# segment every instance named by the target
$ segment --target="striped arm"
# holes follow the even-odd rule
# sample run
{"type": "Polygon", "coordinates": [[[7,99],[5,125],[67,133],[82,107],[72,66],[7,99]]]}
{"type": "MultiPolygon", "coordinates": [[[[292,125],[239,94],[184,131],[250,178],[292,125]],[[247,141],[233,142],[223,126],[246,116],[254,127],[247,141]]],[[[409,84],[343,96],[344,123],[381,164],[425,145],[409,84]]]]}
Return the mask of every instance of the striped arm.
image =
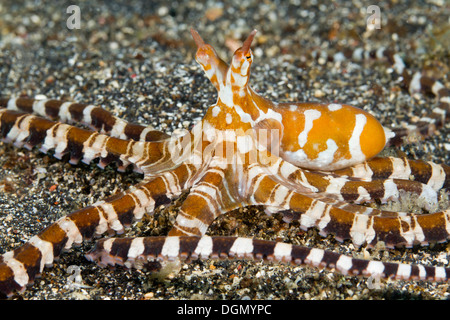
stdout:
{"type": "Polygon", "coordinates": [[[179,259],[183,260],[208,259],[248,259],[287,263],[294,265],[306,265],[312,267],[332,269],[345,275],[362,276],[377,278],[414,279],[437,281],[448,281],[450,274],[450,268],[415,265],[357,259],[337,253],[320,249],[306,247],[279,242],[237,237],[214,237],[204,236],[202,237],[158,237],[106,239],[98,241],[93,249],[87,254],[87,258],[92,261],[97,261],[100,266],[113,265],[122,265],[127,267],[140,269],[149,265],[154,266],[153,262],[168,261],[179,259]]]}
{"type": "Polygon", "coordinates": [[[80,123],[90,127],[92,129],[116,138],[127,139],[132,139],[138,141],[156,141],[170,138],[167,134],[149,127],[129,123],[113,115],[108,111],[100,107],[92,105],[61,101],[62,100],[40,100],[25,98],[11,98],[9,99],[0,99],[0,108],[5,108],[26,113],[33,114],[52,120],[70,124],[75,123],[80,123]]]}
{"type": "MultiPolygon", "coordinates": [[[[277,164],[270,167],[270,173],[284,183],[302,186],[311,189],[313,192],[323,196],[327,195],[332,198],[342,201],[351,201],[355,203],[371,202],[375,200],[379,200],[384,203],[389,200],[398,200],[401,191],[405,191],[417,194],[419,198],[423,200],[424,205],[427,210],[435,206],[438,200],[438,196],[437,192],[450,183],[450,170],[448,166],[422,162],[414,162],[414,164],[420,164],[419,170],[412,171],[411,167],[405,168],[396,166],[396,169],[387,173],[382,173],[383,177],[377,176],[377,172],[371,171],[370,166],[373,161],[342,170],[337,173],[333,172],[315,172],[299,168],[285,161],[280,160],[277,164]],[[418,181],[414,180],[417,176],[418,181]],[[394,177],[401,177],[398,179],[394,177]]],[[[386,163],[397,162],[398,158],[392,158],[387,160],[380,158],[381,162],[386,163]]],[[[382,169],[379,166],[375,168],[381,173],[382,169]]]]}
{"type": "Polygon", "coordinates": [[[233,191],[229,186],[224,168],[219,165],[214,159],[210,165],[207,171],[199,181],[195,182],[179,211],[173,227],[168,234],[172,236],[179,235],[204,235],[211,224],[218,216],[234,209],[239,206],[236,200],[236,196],[233,191]]]}
{"type": "MultiPolygon", "coordinates": [[[[390,211],[378,209],[367,206],[354,204],[333,199],[327,196],[317,195],[308,195],[313,199],[343,210],[349,212],[356,214],[372,216],[386,217],[390,217],[407,216],[412,214],[407,212],[397,211],[390,211]]],[[[283,216],[283,220],[290,223],[294,220],[300,220],[301,213],[286,209],[282,207],[272,207],[268,206],[265,210],[267,214],[271,215],[274,213],[281,213],[283,216]]]]}
{"type": "Polygon", "coordinates": [[[438,193],[433,188],[428,185],[415,181],[396,179],[379,179],[371,181],[360,181],[350,180],[346,178],[332,176],[332,175],[321,177],[318,184],[317,174],[311,173],[306,173],[301,177],[291,177],[295,181],[300,181],[296,179],[301,179],[312,185],[318,187],[318,195],[331,197],[343,201],[350,201],[354,203],[369,203],[378,200],[382,203],[389,201],[397,201],[402,191],[416,194],[423,204],[425,209],[429,210],[437,205],[438,199],[438,193]]]}
{"type": "Polygon", "coordinates": [[[332,172],[335,175],[361,179],[369,181],[373,179],[395,179],[414,180],[429,185],[437,192],[442,188],[450,188],[450,166],[443,164],[437,164],[432,162],[419,160],[411,160],[406,158],[384,157],[385,158],[377,157],[363,163],[347,168],[332,172]]]}
{"type": "Polygon", "coordinates": [[[354,210],[348,211],[317,199],[304,193],[300,193],[277,182],[271,176],[261,170],[251,175],[247,184],[252,186],[249,191],[250,197],[249,204],[266,206],[280,210],[289,210],[298,213],[300,227],[305,230],[314,227],[318,228],[319,232],[323,237],[333,233],[337,241],[352,240],[357,247],[364,244],[373,245],[380,241],[384,241],[387,247],[393,247],[403,245],[410,247],[415,244],[425,245],[431,243],[446,241],[450,235],[450,209],[440,212],[418,215],[412,214],[389,216],[377,214],[372,215],[355,213],[354,210]]]}
{"type": "Polygon", "coordinates": [[[157,166],[159,170],[163,164],[169,165],[171,160],[167,140],[159,142],[143,142],[130,140],[128,141],[112,137],[88,130],[44,119],[33,115],[5,109],[0,109],[0,136],[4,142],[11,143],[18,147],[24,146],[29,149],[40,144],[40,151],[45,153],[54,149],[54,156],[60,160],[65,154],[70,154],[70,164],[77,164],[80,160],[84,163],[88,164],[96,158],[100,158],[99,166],[103,167],[114,161],[119,162],[119,171],[123,171],[129,164],[135,164],[137,171],[145,168],[145,172],[150,172],[152,168],[157,166]]]}
{"type": "Polygon", "coordinates": [[[24,290],[26,285],[32,283],[36,276],[42,272],[44,266],[50,266],[61,253],[63,249],[68,250],[74,244],[79,244],[84,240],[103,234],[107,231],[120,234],[134,221],[140,221],[145,213],[150,213],[160,205],[170,203],[172,199],[179,196],[181,192],[189,188],[192,178],[195,173],[195,166],[186,164],[178,167],[174,170],[157,176],[150,181],[146,180],[125,192],[120,193],[93,205],[72,213],[60,219],[33,237],[24,245],[0,256],[0,294],[10,296],[15,290],[19,291],[24,290]]]}

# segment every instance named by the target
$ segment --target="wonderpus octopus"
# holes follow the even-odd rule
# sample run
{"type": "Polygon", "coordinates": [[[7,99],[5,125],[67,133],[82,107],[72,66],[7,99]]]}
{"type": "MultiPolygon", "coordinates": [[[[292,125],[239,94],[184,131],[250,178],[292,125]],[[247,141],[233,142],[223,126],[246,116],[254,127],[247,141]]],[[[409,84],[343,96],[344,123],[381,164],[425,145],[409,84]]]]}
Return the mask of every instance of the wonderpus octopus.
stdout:
{"type": "Polygon", "coordinates": [[[450,272],[448,268],[364,260],[325,250],[278,242],[238,237],[206,236],[207,229],[218,216],[244,206],[264,206],[268,214],[279,213],[288,221],[297,220],[302,229],[317,228],[322,236],[332,234],[340,241],[351,240],[355,246],[373,245],[382,240],[387,247],[421,245],[447,241],[450,234],[450,208],[440,212],[421,214],[392,212],[361,205],[376,201],[397,200],[402,191],[411,192],[424,201],[430,209],[437,202],[439,190],[449,187],[450,167],[420,160],[375,157],[391,139],[398,139],[412,131],[428,134],[443,125],[450,112],[450,92],[439,82],[420,75],[409,76],[400,57],[384,49],[371,53],[354,51],[354,58],[361,56],[387,57],[407,83],[410,90],[429,91],[437,97],[439,103],[429,116],[421,119],[416,126],[398,130],[385,129],[369,112],[341,103],[278,103],[270,101],[254,91],[249,85],[250,69],[253,59],[251,47],[256,31],[252,32],[233,56],[230,65],[221,60],[211,46],[205,43],[196,31],[192,30],[192,35],[198,47],[196,59],[218,92],[217,102],[208,108],[202,120],[189,131],[175,136],[121,120],[100,107],[56,100],[38,100],[19,97],[0,100],[0,130],[3,141],[29,149],[39,145],[42,152],[53,150],[57,159],[69,154],[71,164],[88,163],[96,158],[101,168],[115,161],[121,171],[130,165],[143,175],[142,181],[127,190],[62,217],[18,248],[3,254],[0,259],[0,292],[7,296],[24,289],[65,250],[87,239],[98,237],[106,232],[120,234],[133,223],[163,204],[169,204],[184,192],[189,191],[179,210],[176,220],[167,237],[105,238],[98,241],[86,257],[103,265],[120,265],[141,268],[159,261],[216,258],[252,259],[331,268],[343,274],[403,279],[449,280],[450,272]],[[92,130],[76,127],[76,123],[90,126],[92,130]]]}

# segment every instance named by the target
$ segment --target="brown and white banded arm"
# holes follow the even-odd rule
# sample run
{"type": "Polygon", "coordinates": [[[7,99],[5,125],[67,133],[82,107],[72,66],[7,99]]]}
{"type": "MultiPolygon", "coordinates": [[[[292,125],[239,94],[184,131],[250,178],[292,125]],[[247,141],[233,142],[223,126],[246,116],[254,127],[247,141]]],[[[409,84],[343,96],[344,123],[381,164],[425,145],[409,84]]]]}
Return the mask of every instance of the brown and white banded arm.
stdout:
{"type": "Polygon", "coordinates": [[[387,247],[392,247],[404,245],[409,247],[415,244],[427,245],[426,244],[446,241],[450,236],[450,209],[435,213],[418,215],[412,214],[388,216],[374,210],[374,214],[365,214],[355,213],[355,210],[346,211],[345,206],[342,208],[299,192],[280,183],[272,176],[262,169],[249,176],[248,185],[252,186],[249,192],[251,196],[249,204],[258,205],[263,205],[274,211],[290,210],[298,214],[300,227],[305,230],[313,227],[317,228],[323,237],[333,233],[338,241],[351,240],[357,247],[365,244],[373,245],[380,241],[384,241],[387,247]]]}
{"type": "Polygon", "coordinates": [[[436,191],[450,187],[450,166],[445,164],[437,164],[429,161],[417,160],[411,160],[406,158],[384,157],[386,158],[377,157],[360,164],[344,169],[333,171],[333,175],[356,178],[368,181],[378,179],[393,179],[414,180],[428,185],[436,191]]]}
{"type": "Polygon", "coordinates": [[[174,225],[168,235],[204,235],[211,224],[218,216],[236,208],[240,206],[236,196],[228,181],[231,177],[227,175],[226,169],[227,164],[222,164],[220,160],[213,159],[210,164],[208,171],[197,181],[193,185],[188,195],[180,209],[174,225]]]}
{"type": "Polygon", "coordinates": [[[30,149],[41,144],[40,150],[45,153],[52,149],[56,158],[60,159],[66,154],[70,154],[70,164],[77,164],[80,160],[84,163],[88,164],[96,158],[100,158],[99,166],[103,167],[114,161],[119,162],[119,171],[123,171],[128,165],[133,164],[136,170],[151,173],[153,169],[159,170],[163,163],[168,164],[172,161],[169,149],[169,139],[155,142],[147,142],[121,139],[112,137],[89,130],[49,120],[33,115],[6,109],[0,109],[0,138],[5,142],[12,143],[16,146],[30,149]]]}
{"type": "Polygon", "coordinates": [[[190,187],[191,180],[197,169],[192,165],[184,164],[169,172],[166,172],[155,177],[145,179],[139,184],[125,191],[70,214],[58,220],[39,233],[22,246],[0,256],[0,293],[11,295],[15,290],[19,291],[24,290],[26,285],[32,283],[36,276],[42,272],[44,266],[50,266],[63,250],[69,250],[73,244],[79,244],[83,241],[103,234],[107,232],[120,234],[135,221],[140,221],[145,213],[152,213],[158,206],[169,203],[190,187]],[[177,180],[176,186],[172,183],[177,180]]]}
{"type": "Polygon", "coordinates": [[[333,269],[345,275],[356,275],[376,278],[415,279],[435,281],[444,281],[450,278],[450,268],[414,265],[358,259],[330,251],[273,241],[236,237],[216,237],[204,236],[202,237],[162,237],[128,238],[112,238],[98,241],[93,249],[88,253],[87,258],[92,261],[97,261],[100,266],[117,265],[140,269],[145,267],[155,261],[159,262],[179,259],[189,261],[199,259],[243,259],[262,260],[266,262],[278,262],[322,268],[333,269]]]}
{"type": "Polygon", "coordinates": [[[171,136],[163,132],[156,130],[150,126],[144,126],[130,123],[113,115],[108,111],[101,107],[89,104],[84,104],[51,99],[45,100],[41,100],[19,97],[20,98],[0,99],[0,108],[4,108],[36,115],[55,121],[71,124],[80,123],[89,127],[93,130],[118,138],[125,139],[132,139],[138,141],[157,141],[166,139],[171,136]]]}
{"type": "Polygon", "coordinates": [[[341,201],[349,201],[356,203],[372,202],[379,199],[383,204],[389,200],[398,200],[401,191],[415,193],[422,201],[427,210],[435,206],[438,201],[438,192],[450,184],[450,167],[429,162],[419,161],[411,162],[411,167],[408,162],[395,158],[381,161],[387,166],[385,170],[392,169],[380,176],[370,169],[375,160],[366,162],[360,165],[334,172],[316,172],[299,168],[285,161],[281,160],[269,168],[271,174],[284,184],[289,185],[294,189],[298,186],[303,186],[309,188],[318,196],[324,196],[341,201]],[[403,166],[406,162],[408,167],[403,166]]]}

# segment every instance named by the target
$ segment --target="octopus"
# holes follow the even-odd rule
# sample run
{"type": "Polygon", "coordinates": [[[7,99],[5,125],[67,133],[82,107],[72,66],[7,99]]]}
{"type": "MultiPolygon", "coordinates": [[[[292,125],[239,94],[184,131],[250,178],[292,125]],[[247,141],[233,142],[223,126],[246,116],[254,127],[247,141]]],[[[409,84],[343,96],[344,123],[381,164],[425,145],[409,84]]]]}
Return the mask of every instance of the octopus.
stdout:
{"type": "Polygon", "coordinates": [[[0,133],[3,142],[30,149],[39,146],[42,153],[53,151],[53,156],[60,160],[67,155],[71,164],[98,162],[101,168],[115,162],[120,172],[131,166],[143,176],[142,180],[128,189],[64,216],[31,238],[21,246],[0,256],[0,292],[6,297],[26,289],[43,270],[45,266],[51,266],[61,253],[82,242],[107,233],[120,235],[135,222],[162,205],[169,205],[184,193],[189,192],[180,207],[174,225],[167,236],[101,238],[85,257],[102,265],[119,265],[131,268],[160,268],[163,261],[206,259],[251,259],[331,269],[344,275],[413,280],[447,281],[450,276],[450,268],[359,259],[331,251],[280,242],[241,237],[206,235],[209,227],[220,216],[236,209],[251,206],[263,206],[267,214],[281,214],[287,222],[296,221],[302,230],[316,228],[321,236],[333,235],[338,241],[350,241],[357,247],[375,245],[382,241],[388,248],[446,242],[450,234],[450,209],[423,214],[382,210],[365,204],[399,199],[401,192],[410,192],[423,201],[429,210],[438,202],[439,193],[449,187],[450,166],[427,161],[377,156],[387,145],[413,131],[427,134],[442,126],[449,114],[450,91],[439,82],[418,74],[409,78],[399,56],[384,49],[370,54],[355,50],[354,57],[373,55],[390,59],[396,72],[403,76],[410,89],[432,92],[440,102],[429,116],[420,119],[416,126],[394,130],[383,127],[376,118],[364,110],[342,103],[279,103],[268,100],[250,87],[250,71],[254,56],[250,48],[257,30],[252,31],[240,48],[235,51],[229,65],[220,58],[212,46],[206,43],[195,30],[190,30],[197,47],[196,60],[218,92],[217,102],[208,108],[203,118],[188,131],[172,136],[152,128],[126,122],[98,106],[57,100],[42,100],[19,97],[0,99],[0,133]],[[79,127],[74,124],[88,125],[90,129],[79,127]]]}

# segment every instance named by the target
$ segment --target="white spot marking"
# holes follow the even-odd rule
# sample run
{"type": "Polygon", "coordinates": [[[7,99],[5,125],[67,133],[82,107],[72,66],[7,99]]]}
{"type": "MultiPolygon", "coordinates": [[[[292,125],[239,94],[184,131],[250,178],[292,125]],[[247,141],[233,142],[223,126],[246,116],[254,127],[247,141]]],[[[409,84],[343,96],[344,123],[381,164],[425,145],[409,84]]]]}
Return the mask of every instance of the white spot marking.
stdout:
{"type": "Polygon", "coordinates": [[[437,281],[441,281],[447,279],[447,277],[446,272],[444,267],[436,267],[435,270],[435,278],[437,281]]]}
{"type": "Polygon", "coordinates": [[[29,278],[24,265],[19,261],[13,258],[14,254],[13,250],[8,252],[6,252],[3,256],[4,260],[2,261],[10,268],[11,268],[14,274],[14,281],[22,287],[28,284],[28,282],[29,278]]]}
{"type": "Polygon", "coordinates": [[[421,74],[420,72],[417,72],[413,75],[412,79],[410,83],[409,92],[412,94],[416,92],[420,92],[421,88],[420,80],[421,78],[421,74]]]}
{"type": "Polygon", "coordinates": [[[384,197],[380,200],[383,202],[390,200],[390,199],[394,200],[398,199],[399,196],[399,192],[396,184],[390,179],[386,179],[383,183],[384,190],[385,188],[384,197]]]}
{"type": "Polygon", "coordinates": [[[91,113],[94,108],[96,108],[97,107],[93,105],[89,105],[85,107],[83,111],[83,119],[84,123],[89,124],[93,123],[92,122],[91,113]]]}
{"type": "Polygon", "coordinates": [[[431,178],[430,176],[429,180],[427,184],[428,185],[436,191],[439,191],[443,186],[445,181],[446,175],[444,170],[442,166],[438,164],[436,164],[432,162],[428,162],[432,169],[431,178]]]}
{"type": "Polygon", "coordinates": [[[217,117],[220,112],[221,111],[219,106],[214,106],[216,107],[213,107],[212,111],[212,115],[213,117],[217,117]]]}
{"type": "Polygon", "coordinates": [[[354,50],[352,55],[352,59],[358,61],[358,60],[362,60],[364,49],[362,48],[358,48],[354,50]]]}
{"type": "Polygon", "coordinates": [[[144,251],[145,250],[144,241],[143,243],[144,238],[140,237],[136,237],[138,238],[134,238],[131,243],[127,255],[128,258],[134,259],[141,255],[144,251]]]}
{"type": "Polygon", "coordinates": [[[83,239],[83,238],[79,230],[74,221],[67,217],[64,217],[59,220],[58,221],[57,223],[62,230],[66,233],[68,239],[65,245],[65,249],[70,249],[73,243],[80,244],[82,243],[83,239]]]}
{"type": "Polygon", "coordinates": [[[369,243],[376,237],[376,233],[373,227],[373,217],[365,215],[355,215],[350,231],[350,235],[354,244],[359,247],[365,243],[369,243]]]}
{"type": "Polygon", "coordinates": [[[243,136],[238,136],[237,139],[237,147],[239,151],[240,152],[245,154],[246,153],[250,151],[253,147],[253,140],[251,136],[247,135],[243,136]]]}
{"type": "Polygon", "coordinates": [[[45,265],[46,266],[51,266],[53,262],[54,258],[53,251],[53,247],[52,243],[47,241],[43,240],[37,236],[33,236],[29,241],[30,245],[31,244],[38,249],[41,253],[41,257],[40,272],[42,272],[45,265]]]}
{"type": "Polygon", "coordinates": [[[433,84],[432,89],[432,91],[435,96],[438,96],[438,92],[442,89],[446,87],[441,83],[438,81],[437,81],[433,84]]]}
{"type": "Polygon", "coordinates": [[[360,137],[366,124],[367,120],[366,116],[362,114],[357,114],[355,117],[355,126],[351,137],[349,140],[349,150],[352,156],[352,159],[358,161],[362,161],[366,158],[364,154],[361,149],[360,141],[360,137]]]}
{"type": "Polygon", "coordinates": [[[406,264],[399,264],[398,267],[396,277],[398,279],[409,279],[411,274],[411,266],[406,264]]]}
{"type": "Polygon", "coordinates": [[[382,59],[383,57],[383,56],[385,49],[384,47],[381,47],[377,49],[376,52],[376,58],[378,59],[382,59]]]}
{"type": "Polygon", "coordinates": [[[305,118],[304,123],[304,130],[299,134],[298,138],[298,142],[301,148],[303,148],[306,143],[308,139],[308,134],[311,129],[312,129],[313,125],[313,121],[319,118],[320,118],[321,114],[322,113],[317,110],[312,109],[314,110],[306,110],[304,113],[305,118]]]}
{"type": "Polygon", "coordinates": [[[334,111],[340,110],[342,107],[342,105],[340,104],[329,104],[328,107],[329,110],[333,112],[334,111]]]}
{"type": "Polygon", "coordinates": [[[34,101],[32,108],[35,113],[39,115],[44,116],[46,115],[45,110],[45,105],[48,100],[38,100],[34,101]]]}
{"type": "Polygon", "coordinates": [[[385,268],[383,263],[379,261],[370,261],[368,264],[368,265],[366,270],[369,275],[376,276],[380,276],[382,275],[385,268]]]}
{"type": "Polygon", "coordinates": [[[347,274],[348,272],[351,268],[353,264],[352,262],[352,258],[349,257],[344,255],[341,255],[336,263],[336,269],[343,273],[343,274],[347,274]]]}
{"type": "Polygon", "coordinates": [[[229,113],[227,113],[226,116],[226,122],[227,124],[231,124],[232,122],[232,115],[229,113]]]}
{"type": "Polygon", "coordinates": [[[173,237],[167,237],[164,243],[161,253],[162,256],[167,257],[170,259],[176,258],[179,254],[179,250],[180,246],[179,237],[171,236],[173,237]]]}
{"type": "Polygon", "coordinates": [[[12,98],[10,99],[9,100],[7,105],[7,109],[12,110],[16,110],[16,111],[18,110],[17,106],[16,101],[18,98],[12,98]]]}
{"type": "Polygon", "coordinates": [[[405,65],[403,60],[398,54],[394,54],[393,56],[394,62],[394,68],[396,72],[400,75],[402,74],[406,66],[405,65]]]}
{"type": "Polygon", "coordinates": [[[70,122],[72,119],[71,115],[69,111],[69,107],[74,103],[71,102],[64,102],[60,107],[59,114],[58,114],[61,121],[62,122],[70,122]]]}
{"type": "Polygon", "coordinates": [[[308,210],[302,215],[301,214],[300,222],[302,229],[306,230],[307,229],[318,225],[319,228],[322,229],[327,225],[330,220],[330,218],[327,214],[330,209],[324,202],[318,201],[313,201],[308,210]],[[320,219],[319,224],[315,223],[320,219]]]}
{"type": "Polygon", "coordinates": [[[111,130],[111,136],[123,139],[127,139],[127,137],[124,132],[125,128],[127,124],[125,121],[118,119],[116,119],[116,121],[112,129],[111,130]]]}
{"type": "Polygon", "coordinates": [[[324,254],[324,250],[313,248],[310,252],[308,256],[306,257],[305,262],[310,264],[315,267],[318,267],[322,261],[324,254]]]}
{"type": "Polygon", "coordinates": [[[316,163],[317,167],[326,168],[327,166],[328,165],[334,161],[334,155],[335,153],[338,149],[338,147],[334,140],[330,139],[328,139],[326,143],[327,145],[327,149],[319,153],[316,159],[312,160],[316,163]]]}
{"type": "Polygon", "coordinates": [[[275,246],[274,249],[274,256],[277,261],[288,261],[291,259],[292,245],[287,243],[278,242],[275,246]]]}
{"type": "Polygon", "coordinates": [[[249,238],[237,238],[230,249],[230,254],[231,254],[237,257],[244,257],[247,255],[251,254],[253,250],[253,240],[249,238]]]}
{"type": "MultiPolygon", "coordinates": [[[[189,229],[197,229],[199,230],[201,234],[205,234],[209,226],[209,225],[203,223],[201,220],[191,217],[184,213],[185,214],[179,214],[177,215],[175,225],[189,229]]],[[[184,232],[181,228],[180,230],[184,232]]]]}
{"type": "Polygon", "coordinates": [[[207,258],[211,255],[213,246],[213,242],[211,237],[207,236],[203,236],[199,241],[195,250],[195,254],[200,257],[203,258],[207,258]]]}

